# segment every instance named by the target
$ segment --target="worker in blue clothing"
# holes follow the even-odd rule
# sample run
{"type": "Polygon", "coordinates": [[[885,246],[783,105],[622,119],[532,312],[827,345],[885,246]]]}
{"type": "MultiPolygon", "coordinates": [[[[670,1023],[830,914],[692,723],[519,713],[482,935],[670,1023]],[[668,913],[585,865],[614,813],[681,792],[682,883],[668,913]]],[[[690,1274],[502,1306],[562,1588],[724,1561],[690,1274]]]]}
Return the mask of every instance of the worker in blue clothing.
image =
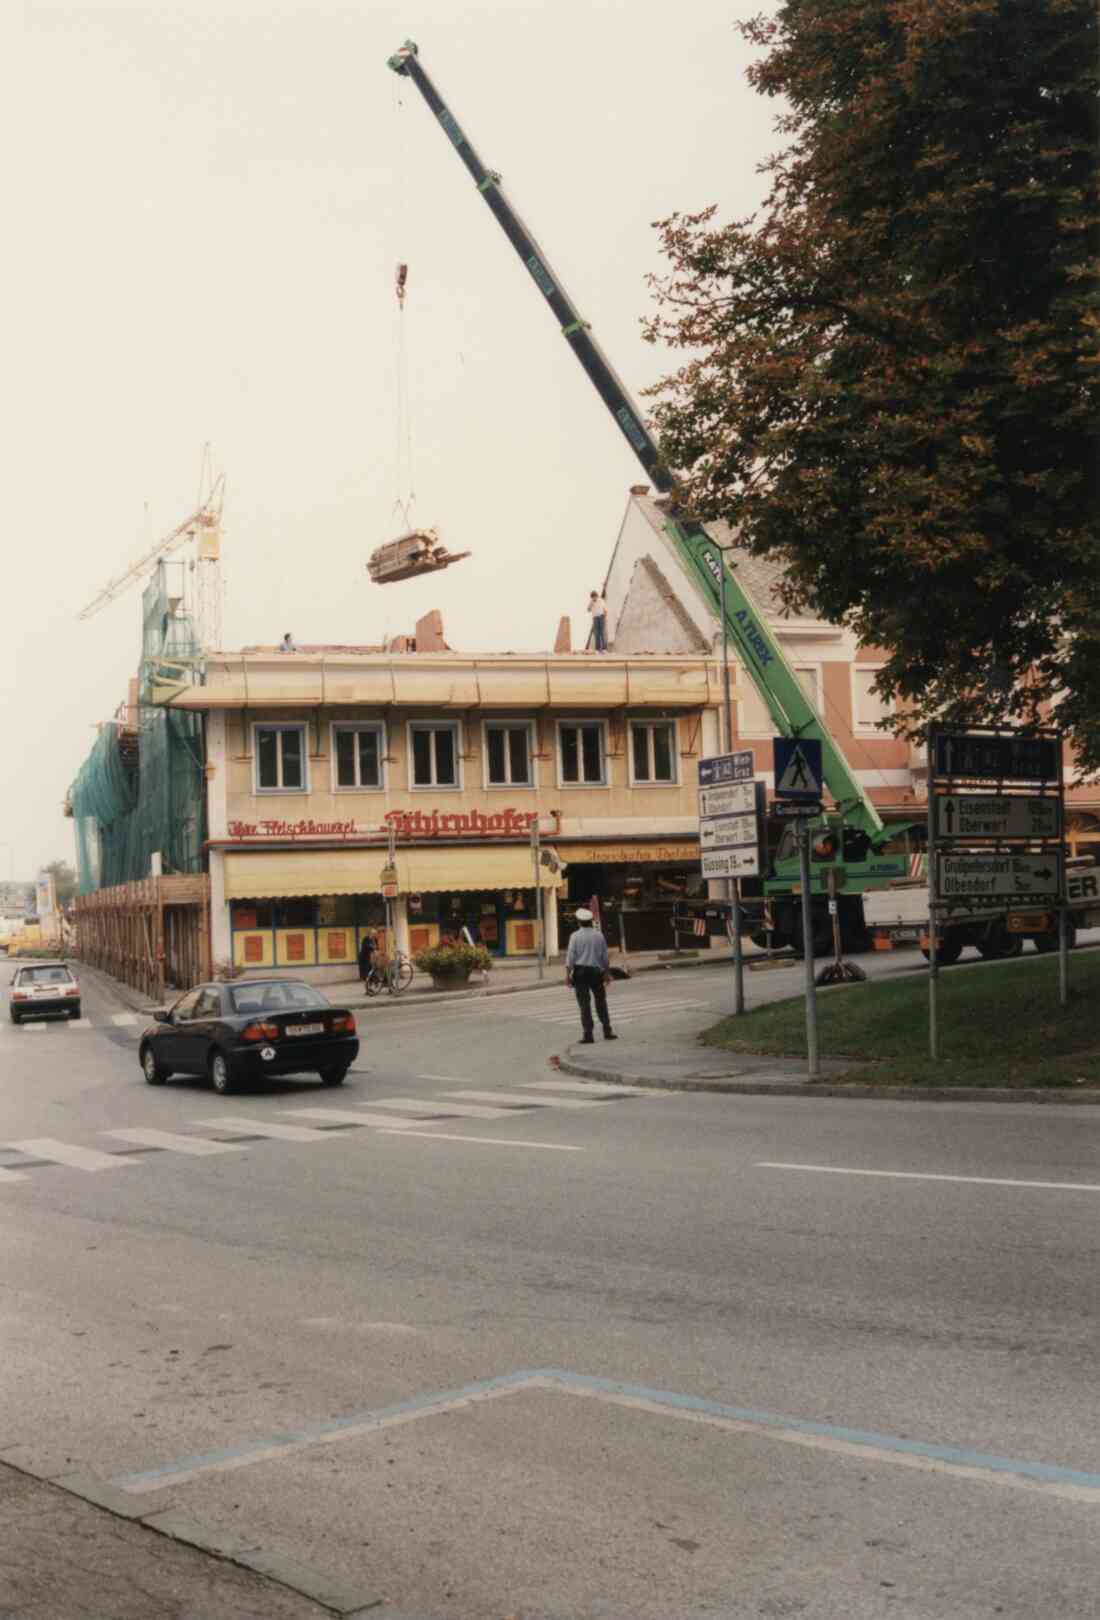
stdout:
{"type": "Polygon", "coordinates": [[[605,1041],[618,1039],[611,1027],[605,987],[609,973],[608,949],[603,934],[594,928],[593,912],[580,907],[575,914],[578,927],[569,940],[566,961],[567,982],[573,987],[579,1007],[582,1025],[582,1044],[592,1044],[594,1039],[594,1026],[590,998],[595,1001],[596,1013],[602,1025],[605,1041]]]}

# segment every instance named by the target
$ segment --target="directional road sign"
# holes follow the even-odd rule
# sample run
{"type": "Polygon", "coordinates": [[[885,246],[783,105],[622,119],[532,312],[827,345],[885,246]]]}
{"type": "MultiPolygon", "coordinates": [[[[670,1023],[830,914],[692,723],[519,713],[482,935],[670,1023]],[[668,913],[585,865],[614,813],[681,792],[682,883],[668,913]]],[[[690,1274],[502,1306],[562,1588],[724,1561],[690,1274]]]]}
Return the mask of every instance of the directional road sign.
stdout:
{"type": "Polygon", "coordinates": [[[701,875],[707,879],[736,878],[758,875],[760,870],[759,848],[755,845],[736,848],[705,851],[701,854],[701,875]]]}
{"type": "Polygon", "coordinates": [[[754,774],[754,756],[752,750],[742,750],[721,755],[701,758],[698,763],[698,784],[700,789],[725,783],[752,781],[754,774]]]}
{"type": "Polygon", "coordinates": [[[1055,736],[1028,736],[1010,733],[939,732],[934,735],[932,767],[935,777],[960,778],[991,781],[1056,782],[1059,776],[1060,741],[1055,736]]]}
{"type": "Polygon", "coordinates": [[[777,800],[799,801],[820,800],[823,788],[822,747],[820,739],[775,737],[773,742],[774,792],[777,800]]]}
{"type": "Polygon", "coordinates": [[[812,819],[822,814],[823,810],[822,802],[818,801],[798,801],[783,803],[777,802],[772,807],[772,812],[775,816],[786,819],[812,819]]]}
{"type": "Polygon", "coordinates": [[[718,787],[701,787],[698,792],[699,816],[704,817],[755,813],[757,783],[751,780],[718,787]]]}
{"type": "Polygon", "coordinates": [[[970,842],[994,839],[1060,839],[1062,832],[1061,802],[1058,796],[966,794],[936,794],[932,800],[936,838],[942,842],[970,842]]]}
{"type": "Polygon", "coordinates": [[[939,854],[936,865],[936,894],[940,900],[1014,898],[1030,896],[1054,899],[1062,892],[1060,853],[1022,854],[977,851],[969,853],[939,854]]]}
{"type": "Polygon", "coordinates": [[[754,812],[749,814],[722,816],[700,819],[700,848],[705,851],[742,846],[757,845],[759,837],[759,826],[754,812]]]}

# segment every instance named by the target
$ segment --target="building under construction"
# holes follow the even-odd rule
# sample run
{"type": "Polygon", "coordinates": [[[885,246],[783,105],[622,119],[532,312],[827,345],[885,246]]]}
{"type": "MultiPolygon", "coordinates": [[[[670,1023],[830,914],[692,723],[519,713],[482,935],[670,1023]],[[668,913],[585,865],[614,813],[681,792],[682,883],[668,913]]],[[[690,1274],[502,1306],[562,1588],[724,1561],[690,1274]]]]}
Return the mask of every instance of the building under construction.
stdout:
{"type": "Polygon", "coordinates": [[[78,956],[158,1000],[167,988],[185,986],[209,975],[209,881],[204,869],[205,805],[202,725],[196,717],[154,706],[149,700],[153,683],[168,678],[185,683],[199,679],[200,649],[190,615],[184,609],[182,586],[184,563],[161,560],[143,594],[142,656],[139,673],[114,719],[100,726],[94,745],[70,788],[66,807],[75,824],[79,893],[74,907],[78,956]]]}

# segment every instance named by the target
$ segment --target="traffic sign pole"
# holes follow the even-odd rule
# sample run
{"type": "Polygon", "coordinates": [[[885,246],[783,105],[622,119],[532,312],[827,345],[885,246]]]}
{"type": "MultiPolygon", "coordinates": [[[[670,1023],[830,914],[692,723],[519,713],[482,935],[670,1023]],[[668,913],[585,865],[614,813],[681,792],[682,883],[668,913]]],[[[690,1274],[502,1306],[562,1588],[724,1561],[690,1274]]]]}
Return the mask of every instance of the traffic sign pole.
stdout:
{"type": "Polygon", "coordinates": [[[809,829],[807,824],[799,824],[798,835],[801,894],[806,1029],[807,1033],[808,1070],[810,1079],[816,1078],[819,1072],[818,1039],[814,969],[811,886],[809,851],[809,829]]]}

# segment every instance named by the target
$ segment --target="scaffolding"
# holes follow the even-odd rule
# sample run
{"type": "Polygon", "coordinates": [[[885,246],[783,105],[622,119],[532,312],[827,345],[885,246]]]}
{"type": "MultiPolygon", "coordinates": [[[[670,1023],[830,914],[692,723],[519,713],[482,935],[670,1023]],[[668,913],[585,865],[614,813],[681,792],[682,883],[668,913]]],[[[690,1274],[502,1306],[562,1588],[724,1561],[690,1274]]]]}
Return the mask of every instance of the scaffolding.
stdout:
{"type": "Polygon", "coordinates": [[[190,615],[183,611],[183,563],[161,560],[143,594],[142,653],[135,705],[103,725],[69,792],[68,805],[75,828],[79,895],[75,907],[78,955],[147,994],[161,996],[167,984],[186,985],[209,975],[209,886],[205,871],[205,766],[201,716],[158,707],[151,699],[156,680],[199,682],[202,675],[201,652],[190,615]]]}

